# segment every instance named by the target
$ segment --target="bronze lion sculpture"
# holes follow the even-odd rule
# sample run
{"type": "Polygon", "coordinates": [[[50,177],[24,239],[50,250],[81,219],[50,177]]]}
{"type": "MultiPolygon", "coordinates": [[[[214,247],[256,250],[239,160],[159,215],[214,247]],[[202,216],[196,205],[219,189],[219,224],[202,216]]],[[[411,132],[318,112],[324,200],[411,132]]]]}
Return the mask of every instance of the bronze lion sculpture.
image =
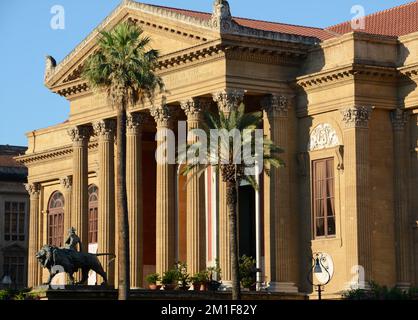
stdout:
{"type": "Polygon", "coordinates": [[[74,273],[81,269],[82,271],[81,281],[76,284],[87,284],[89,270],[92,270],[98,274],[104,279],[102,285],[107,285],[107,275],[97,257],[101,255],[113,255],[111,254],[95,254],[80,252],[70,249],[56,247],[48,245],[44,245],[36,254],[37,259],[43,267],[48,269],[49,275],[46,285],[50,284],[54,276],[62,272],[67,273],[70,279],[70,283],[74,285],[74,273]]]}

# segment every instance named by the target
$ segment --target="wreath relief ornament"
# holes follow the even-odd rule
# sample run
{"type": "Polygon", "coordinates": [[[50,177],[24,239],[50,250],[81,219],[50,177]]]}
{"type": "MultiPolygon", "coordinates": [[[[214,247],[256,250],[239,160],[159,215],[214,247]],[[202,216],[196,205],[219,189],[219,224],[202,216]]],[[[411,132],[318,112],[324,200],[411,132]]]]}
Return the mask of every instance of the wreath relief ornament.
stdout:
{"type": "Polygon", "coordinates": [[[321,149],[332,148],[340,145],[337,133],[331,125],[327,123],[322,123],[315,127],[310,136],[308,147],[308,151],[321,150],[321,149]]]}

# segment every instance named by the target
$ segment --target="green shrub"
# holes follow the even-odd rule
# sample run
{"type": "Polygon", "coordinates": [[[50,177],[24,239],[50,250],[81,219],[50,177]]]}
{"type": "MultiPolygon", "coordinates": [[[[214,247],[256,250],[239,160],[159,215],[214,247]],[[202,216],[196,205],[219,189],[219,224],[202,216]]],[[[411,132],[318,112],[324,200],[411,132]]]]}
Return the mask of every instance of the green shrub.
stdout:
{"type": "Polygon", "coordinates": [[[179,278],[179,274],[177,269],[167,270],[163,275],[161,281],[163,285],[177,284],[179,278]]]}
{"type": "Polygon", "coordinates": [[[410,288],[408,292],[396,287],[390,288],[386,286],[381,286],[374,282],[369,282],[369,289],[355,289],[349,290],[343,293],[343,299],[350,300],[407,300],[417,298],[418,296],[417,294],[418,290],[415,288],[410,288]]]}
{"type": "Polygon", "coordinates": [[[153,273],[146,276],[146,281],[150,284],[157,284],[157,282],[161,281],[161,278],[159,274],[157,273],[153,273]]]}
{"type": "Polygon", "coordinates": [[[256,261],[254,258],[244,255],[239,259],[239,276],[241,284],[244,288],[249,288],[253,287],[256,283],[256,273],[257,275],[256,261]]]}

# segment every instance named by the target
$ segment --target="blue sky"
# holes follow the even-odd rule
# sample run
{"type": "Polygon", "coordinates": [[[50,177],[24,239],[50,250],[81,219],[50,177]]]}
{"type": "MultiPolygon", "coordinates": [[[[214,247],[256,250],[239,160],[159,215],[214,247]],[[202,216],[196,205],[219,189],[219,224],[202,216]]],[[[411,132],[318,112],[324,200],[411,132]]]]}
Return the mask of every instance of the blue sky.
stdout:
{"type": "MultiPolygon", "coordinates": [[[[0,144],[27,145],[26,132],[46,127],[62,122],[68,117],[69,103],[63,98],[50,92],[43,86],[44,57],[48,54],[56,58],[58,62],[64,57],[118,5],[120,0],[0,0],[0,33],[1,37],[0,58],[0,144]],[[50,22],[53,15],[49,12],[54,5],[62,5],[65,11],[65,30],[55,30],[50,27],[50,22]]],[[[306,0],[282,1],[278,0],[230,0],[232,14],[236,16],[294,24],[324,27],[351,19],[353,15],[350,11],[353,5],[362,5],[368,14],[402,4],[411,2],[411,0],[325,0],[316,1],[306,0]]],[[[210,12],[213,0],[147,0],[143,2],[210,12]]]]}

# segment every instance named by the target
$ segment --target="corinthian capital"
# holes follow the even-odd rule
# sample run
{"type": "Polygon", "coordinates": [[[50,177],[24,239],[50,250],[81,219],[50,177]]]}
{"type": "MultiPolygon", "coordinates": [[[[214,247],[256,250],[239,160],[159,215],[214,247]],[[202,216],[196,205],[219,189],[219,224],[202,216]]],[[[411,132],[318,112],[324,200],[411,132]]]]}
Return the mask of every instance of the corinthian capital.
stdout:
{"type": "Polygon", "coordinates": [[[354,106],[356,107],[351,107],[343,109],[341,112],[342,116],[342,120],[345,124],[346,128],[368,128],[368,124],[371,116],[372,111],[372,107],[366,106],[354,106]]]}
{"type": "Polygon", "coordinates": [[[85,126],[75,126],[75,127],[68,129],[68,131],[67,132],[73,142],[84,142],[88,140],[90,136],[90,132],[91,133],[89,128],[85,126]]]}
{"type": "Polygon", "coordinates": [[[286,96],[274,94],[270,94],[261,100],[261,106],[262,108],[269,116],[274,117],[278,116],[283,117],[287,117],[288,115],[289,104],[288,103],[288,99],[286,96]]]}
{"type": "Polygon", "coordinates": [[[67,191],[71,191],[72,185],[72,178],[71,176],[67,176],[65,177],[64,177],[60,179],[60,183],[67,191]]]}
{"type": "Polygon", "coordinates": [[[244,90],[227,89],[225,90],[214,93],[213,94],[213,99],[218,105],[219,111],[225,113],[229,113],[237,109],[241,103],[243,101],[245,92],[244,90]]]}
{"type": "Polygon", "coordinates": [[[127,116],[126,126],[127,128],[127,134],[139,134],[143,125],[146,121],[146,115],[142,113],[129,113],[127,116]]]}
{"type": "Polygon", "coordinates": [[[391,112],[391,119],[393,127],[393,128],[395,131],[399,131],[404,130],[406,123],[407,125],[408,120],[408,116],[407,112],[399,108],[391,112]]]}
{"type": "Polygon", "coordinates": [[[160,127],[169,127],[174,117],[174,110],[165,104],[160,105],[162,106],[152,108],[150,111],[151,116],[152,116],[157,124],[157,128],[160,127]]]}
{"type": "Polygon", "coordinates": [[[192,120],[197,119],[201,116],[202,112],[209,109],[211,103],[208,99],[200,98],[191,98],[191,99],[181,102],[181,107],[184,111],[188,119],[188,120],[192,120]]]}
{"type": "Polygon", "coordinates": [[[102,120],[94,122],[93,125],[94,134],[100,139],[107,140],[109,140],[113,138],[115,133],[115,121],[110,119],[104,119],[106,120],[102,120]]]}
{"type": "Polygon", "coordinates": [[[28,184],[24,184],[25,188],[31,197],[35,197],[39,196],[40,190],[40,184],[38,183],[26,183],[28,184]]]}

